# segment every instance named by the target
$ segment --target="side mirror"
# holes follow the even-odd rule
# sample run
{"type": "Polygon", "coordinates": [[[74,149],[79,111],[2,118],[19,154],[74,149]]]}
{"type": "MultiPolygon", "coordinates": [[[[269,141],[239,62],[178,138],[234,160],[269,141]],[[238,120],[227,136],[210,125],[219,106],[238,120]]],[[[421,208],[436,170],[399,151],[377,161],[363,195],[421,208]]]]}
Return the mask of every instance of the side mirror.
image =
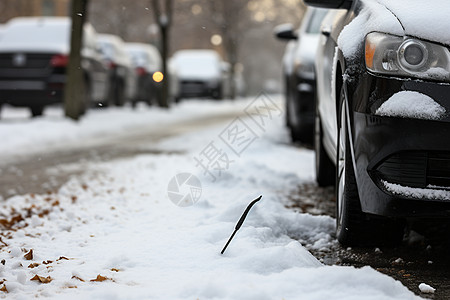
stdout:
{"type": "Polygon", "coordinates": [[[304,0],[304,3],[309,6],[331,9],[336,9],[343,8],[347,9],[351,7],[353,1],[351,0],[304,0]]]}
{"type": "Polygon", "coordinates": [[[293,25],[291,24],[282,24],[277,26],[276,26],[274,30],[274,34],[278,39],[287,40],[297,39],[297,35],[294,31],[293,25]]]}

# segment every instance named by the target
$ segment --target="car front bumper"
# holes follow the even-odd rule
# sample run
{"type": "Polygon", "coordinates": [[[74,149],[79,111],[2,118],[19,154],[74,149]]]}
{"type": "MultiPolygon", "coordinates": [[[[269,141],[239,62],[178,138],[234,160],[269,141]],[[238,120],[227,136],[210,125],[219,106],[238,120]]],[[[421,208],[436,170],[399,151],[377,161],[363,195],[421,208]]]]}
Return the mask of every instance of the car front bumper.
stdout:
{"type": "Polygon", "coordinates": [[[450,85],[443,85],[438,83],[384,78],[377,77],[366,73],[352,94],[352,115],[353,129],[352,133],[358,188],[362,208],[364,212],[378,215],[400,217],[417,217],[450,216],[450,99],[446,99],[446,94],[450,93],[450,85]],[[446,110],[446,114],[438,120],[429,120],[391,116],[381,116],[376,113],[377,108],[392,96],[400,91],[415,91],[429,96],[446,110]]]}
{"type": "Polygon", "coordinates": [[[42,78],[13,79],[15,80],[1,79],[0,82],[0,103],[7,103],[16,106],[25,106],[44,105],[62,102],[65,83],[65,75],[60,74],[56,74],[44,79],[42,78]]]}

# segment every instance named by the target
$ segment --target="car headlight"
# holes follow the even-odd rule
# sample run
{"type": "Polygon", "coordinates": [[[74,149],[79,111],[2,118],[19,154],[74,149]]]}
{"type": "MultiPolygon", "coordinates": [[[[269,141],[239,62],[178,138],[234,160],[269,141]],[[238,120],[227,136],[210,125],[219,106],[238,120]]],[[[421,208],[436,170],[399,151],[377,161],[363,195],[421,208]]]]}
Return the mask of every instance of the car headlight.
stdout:
{"type": "Polygon", "coordinates": [[[450,53],[448,49],[441,45],[413,38],[396,36],[377,32],[373,32],[366,35],[365,46],[365,58],[366,68],[375,73],[397,76],[404,76],[444,81],[450,81],[450,53]]]}

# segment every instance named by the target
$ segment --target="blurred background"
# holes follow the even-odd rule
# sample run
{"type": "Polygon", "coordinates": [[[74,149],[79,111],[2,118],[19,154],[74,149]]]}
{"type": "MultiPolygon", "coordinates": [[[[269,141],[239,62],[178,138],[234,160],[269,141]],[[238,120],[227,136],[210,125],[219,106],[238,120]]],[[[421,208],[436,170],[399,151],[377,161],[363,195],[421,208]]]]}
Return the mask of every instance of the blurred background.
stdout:
{"type": "MultiPolygon", "coordinates": [[[[169,30],[168,50],[169,56],[181,49],[214,49],[241,74],[244,82],[246,95],[253,95],[263,90],[270,92],[282,92],[282,70],[281,59],[286,45],[273,38],[273,28],[280,23],[291,23],[297,26],[300,22],[305,8],[302,2],[298,0],[234,0],[222,1],[200,0],[174,0],[172,8],[172,20],[169,30]]],[[[92,24],[97,32],[117,35],[127,42],[150,43],[160,48],[160,33],[155,16],[152,0],[88,0],[87,21],[92,24]]],[[[1,0],[0,5],[0,23],[4,23],[17,16],[70,16],[71,0],[1,0]]]]}

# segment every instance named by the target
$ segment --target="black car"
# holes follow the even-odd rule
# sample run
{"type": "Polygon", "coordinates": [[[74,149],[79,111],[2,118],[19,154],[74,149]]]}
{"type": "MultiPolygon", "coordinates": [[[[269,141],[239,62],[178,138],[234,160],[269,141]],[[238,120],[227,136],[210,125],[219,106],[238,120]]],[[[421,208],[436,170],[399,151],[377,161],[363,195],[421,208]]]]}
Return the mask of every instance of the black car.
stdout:
{"type": "Polygon", "coordinates": [[[292,40],[287,44],[283,60],[283,69],[285,85],[286,123],[289,129],[292,141],[298,141],[309,144],[313,142],[314,129],[315,101],[315,91],[316,85],[315,81],[314,64],[319,39],[321,22],[328,10],[309,7],[305,13],[300,27],[295,33],[291,24],[285,24],[281,25],[275,29],[275,34],[277,38],[285,40],[292,40]]]}
{"type": "Polygon", "coordinates": [[[316,166],[317,180],[320,185],[336,183],[337,199],[337,237],[341,243],[351,245],[396,242],[402,238],[405,220],[417,220],[421,218],[448,218],[450,213],[450,100],[447,95],[450,91],[450,41],[448,37],[450,3],[446,1],[412,1],[305,0],[305,4],[333,9],[323,21],[321,43],[316,61],[317,84],[318,88],[316,126],[316,166]]]}
{"type": "MultiPolygon", "coordinates": [[[[21,17],[10,20],[5,26],[0,43],[0,106],[5,103],[15,106],[22,106],[29,107],[33,116],[41,115],[45,106],[54,103],[63,102],[63,95],[66,78],[66,70],[70,48],[70,41],[71,19],[66,17],[21,17]]],[[[82,52],[82,65],[86,86],[86,96],[85,109],[95,101],[102,101],[107,97],[108,87],[108,73],[96,43],[96,32],[90,24],[86,24],[84,28],[84,38],[82,52]]]]}

